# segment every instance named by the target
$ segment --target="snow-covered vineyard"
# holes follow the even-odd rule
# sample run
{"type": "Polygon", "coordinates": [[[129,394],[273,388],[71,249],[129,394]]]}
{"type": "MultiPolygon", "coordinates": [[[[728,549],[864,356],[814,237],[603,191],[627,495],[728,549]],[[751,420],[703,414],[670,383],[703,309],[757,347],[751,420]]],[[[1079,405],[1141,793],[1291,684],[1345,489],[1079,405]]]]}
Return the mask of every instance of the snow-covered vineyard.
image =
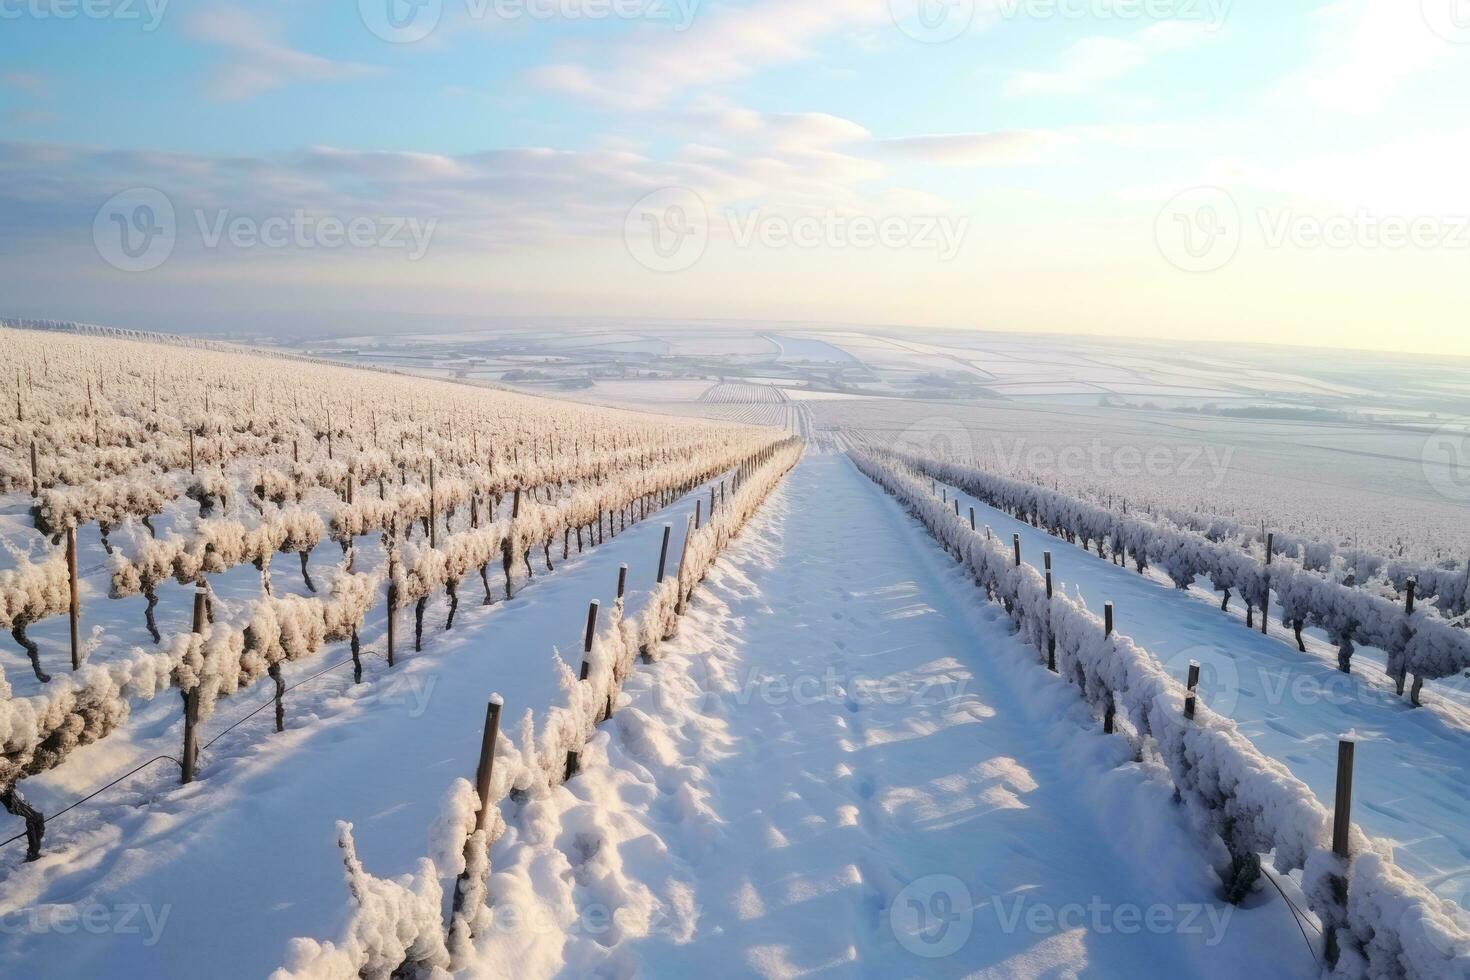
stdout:
{"type": "Polygon", "coordinates": [[[0,974],[7,976],[473,977],[1126,975],[1470,978],[1470,699],[1467,571],[1259,528],[1177,507],[1142,512],[949,457],[815,435],[807,405],[760,383],[717,383],[703,395],[716,420],[647,414],[223,347],[1,330],[5,392],[0,450],[0,620],[12,641],[0,653],[0,974]]]}

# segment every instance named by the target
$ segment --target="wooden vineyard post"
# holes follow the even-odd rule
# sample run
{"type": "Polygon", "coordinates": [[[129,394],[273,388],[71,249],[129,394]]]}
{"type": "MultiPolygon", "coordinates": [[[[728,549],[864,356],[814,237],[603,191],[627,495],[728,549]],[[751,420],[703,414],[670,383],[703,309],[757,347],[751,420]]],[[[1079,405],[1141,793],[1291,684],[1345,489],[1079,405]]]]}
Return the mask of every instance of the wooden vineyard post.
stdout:
{"type": "Polygon", "coordinates": [[[696,499],[696,508],[694,516],[694,526],[695,530],[699,530],[702,525],[701,515],[702,509],[702,499],[696,499]]]}
{"type": "MultiPolygon", "coordinates": [[[[1333,826],[1333,853],[1346,864],[1350,855],[1351,809],[1352,790],[1355,755],[1355,742],[1349,739],[1340,739],[1339,746],[1333,826]]],[[[1326,933],[1325,954],[1328,965],[1335,967],[1340,956],[1340,951],[1335,928],[1327,928],[1326,933]]],[[[1331,876],[1330,884],[1334,899],[1340,907],[1345,907],[1347,902],[1347,882],[1342,876],[1331,876]]]]}
{"type": "MultiPolygon", "coordinates": [[[[1405,613],[1406,617],[1413,617],[1415,610],[1417,587],[1417,579],[1412,577],[1406,582],[1405,613]]],[[[1406,665],[1400,667],[1395,676],[1396,690],[1397,694],[1403,696],[1408,672],[1406,665]]],[[[1416,676],[1411,691],[1411,707],[1420,707],[1419,695],[1422,689],[1422,680],[1416,676]]]]}
{"type": "Polygon", "coordinates": [[[666,562],[672,526],[670,523],[665,523],[663,528],[662,541],[656,582],[660,584],[664,581],[666,569],[666,562]]]}
{"type": "Polygon", "coordinates": [[[511,521],[507,536],[503,542],[503,552],[502,556],[507,600],[513,599],[512,580],[515,547],[513,543],[515,536],[516,523],[520,514],[521,489],[517,487],[514,491],[513,497],[511,521]]]}
{"type": "Polygon", "coordinates": [[[969,507],[969,516],[970,528],[972,532],[976,532],[976,520],[974,506],[969,507]]]}
{"type": "Polygon", "coordinates": [[[624,599],[626,591],[626,584],[628,572],[628,565],[624,563],[619,566],[617,593],[617,599],[621,601],[624,599]]]}
{"type": "Polygon", "coordinates": [[[386,603],[387,607],[386,638],[386,655],[387,663],[390,668],[394,666],[396,622],[397,587],[395,579],[396,563],[394,550],[390,550],[388,565],[388,579],[386,603]]]}
{"type": "MultiPolygon", "coordinates": [[[[590,676],[590,658],[594,642],[599,608],[599,603],[595,600],[590,603],[584,637],[584,654],[579,674],[579,681],[586,682],[590,676]]],[[[580,750],[568,750],[565,763],[564,781],[568,781],[576,775],[580,767],[580,750]]]]}
{"type": "Polygon", "coordinates": [[[30,445],[30,463],[32,483],[32,498],[38,498],[40,489],[38,462],[38,453],[36,440],[32,439],[30,445]]]}
{"type": "Polygon", "coordinates": [[[1274,551],[1274,532],[1267,535],[1265,565],[1268,570],[1266,577],[1266,586],[1263,600],[1260,632],[1265,636],[1268,632],[1270,597],[1270,580],[1269,569],[1271,565],[1274,551]]]}
{"type": "Polygon", "coordinates": [[[1193,720],[1196,714],[1197,702],[1197,688],[1200,676],[1200,663],[1192,661],[1188,664],[1187,681],[1187,692],[1184,704],[1184,717],[1189,720],[1193,720]]]}
{"type": "Polygon", "coordinates": [[[476,776],[476,787],[480,802],[480,808],[477,813],[475,827],[476,831],[482,831],[487,828],[495,750],[497,741],[502,702],[498,695],[491,697],[488,703],[482,738],[482,745],[476,776]]]}
{"type": "Polygon", "coordinates": [[[437,512],[435,494],[436,485],[434,459],[430,456],[429,463],[429,544],[431,549],[436,547],[436,539],[437,512]]]}
{"type": "MultiPolygon", "coordinates": [[[[181,763],[181,784],[192,784],[196,774],[198,750],[197,739],[197,727],[200,711],[198,680],[183,696],[184,706],[184,739],[181,763]]],[[[193,633],[197,635],[202,633],[205,626],[207,589],[202,582],[196,585],[193,612],[193,633]]]]}
{"type": "Polygon", "coordinates": [[[196,473],[196,460],[195,433],[192,427],[189,431],[189,464],[191,476],[196,473]]]}
{"type": "Polygon", "coordinates": [[[1014,566],[1020,568],[1022,562],[1020,533],[1013,533],[1014,566]]]}
{"type": "Polygon", "coordinates": [[[66,556],[68,571],[70,594],[69,598],[70,644],[72,667],[74,671],[80,668],[79,619],[80,607],[78,573],[76,531],[75,527],[68,527],[66,535],[66,556]]]}
{"type": "MultiPolygon", "coordinates": [[[[1115,705],[1111,693],[1109,695],[1104,717],[1104,734],[1113,734],[1115,730],[1115,705]]],[[[1114,631],[1114,606],[1112,602],[1106,602],[1104,606],[1104,616],[1105,638],[1110,638],[1114,631]]]]}
{"type": "MultiPolygon", "coordinates": [[[[493,768],[502,702],[498,695],[492,695],[488,702],[479,760],[476,771],[475,786],[479,802],[479,808],[476,814],[474,832],[482,832],[487,829],[490,805],[490,794],[493,776],[493,768]]],[[[468,881],[471,842],[466,840],[466,871],[460,875],[456,883],[452,908],[457,912],[463,907],[465,886],[468,881]]]]}
{"type": "MultiPolygon", "coordinates": [[[[1052,555],[1050,551],[1044,552],[1045,584],[1048,601],[1048,619],[1050,620],[1051,605],[1050,601],[1053,597],[1052,555]]],[[[1047,668],[1054,673],[1057,671],[1056,662],[1056,643],[1054,630],[1048,620],[1047,637],[1047,668]]]]}
{"type": "Polygon", "coordinates": [[[693,532],[693,518],[691,517],[686,527],[686,533],[681,550],[681,554],[676,575],[676,585],[678,589],[678,596],[676,604],[676,616],[682,617],[685,613],[686,603],[684,572],[685,561],[687,557],[689,542],[693,532]]]}

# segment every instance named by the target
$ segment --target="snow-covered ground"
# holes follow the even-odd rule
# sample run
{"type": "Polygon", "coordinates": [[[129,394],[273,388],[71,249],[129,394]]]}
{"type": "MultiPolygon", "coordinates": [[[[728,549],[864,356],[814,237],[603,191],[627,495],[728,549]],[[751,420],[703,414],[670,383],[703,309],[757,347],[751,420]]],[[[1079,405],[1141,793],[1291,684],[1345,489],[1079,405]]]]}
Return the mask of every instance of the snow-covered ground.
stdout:
{"type": "Polygon", "coordinates": [[[1465,819],[1465,801],[1470,789],[1470,692],[1462,678],[1430,683],[1425,708],[1416,710],[1395,693],[1380,651],[1360,649],[1350,677],[1337,670],[1337,648],[1316,630],[1305,631],[1307,654],[1298,653],[1292,633],[1273,609],[1269,636],[1245,627],[1243,603],[1235,601],[1229,614],[1219,611],[1219,598],[1204,587],[1179,592],[1159,572],[1141,576],[987,506],[951,486],[943,491],[1006,541],[1020,534],[1024,561],[1039,568],[1050,550],[1057,589],[1080,597],[1095,611],[1113,601],[1119,629],[1156,655],[1176,678],[1185,678],[1190,661],[1201,663],[1201,697],[1218,713],[1235,720],[1261,750],[1283,762],[1329,806],[1333,800],[1339,737],[1350,733],[1358,739],[1354,818],[1367,832],[1395,842],[1397,863],[1445,898],[1462,902],[1470,897],[1470,822],[1465,819]]]}
{"type": "MultiPolygon", "coordinates": [[[[349,665],[286,695],[287,732],[273,735],[269,708],[202,753],[200,782],[180,788],[175,766],[163,765],[49,824],[44,857],[34,864],[19,864],[24,850],[15,844],[3,852],[0,975],[140,977],[196,975],[202,948],[207,948],[213,976],[262,977],[279,964],[291,937],[335,935],[346,903],[334,822],[352,820],[364,858],[386,874],[411,871],[450,781],[475,772],[486,700],[493,691],[505,696],[508,729],[530,708],[540,714],[559,692],[553,647],[576,667],[589,601],[612,609],[620,563],[628,563],[629,610],[637,611],[655,581],[664,521],[673,524],[668,571],[672,576],[695,499],[709,500],[703,489],[523,587],[512,602],[482,608],[478,589],[466,583],[454,631],[442,633],[446,609],[440,600],[429,607],[423,653],[412,653],[412,612],[399,612],[399,665],[388,673],[382,659],[383,605],[376,606],[363,634],[367,684],[352,686],[349,665]]],[[[76,752],[62,768],[27,779],[23,789],[46,814],[155,754],[177,755],[181,724],[177,698],[164,697],[137,711],[124,730],[76,752]]],[[[262,689],[225,704],[200,735],[204,745],[270,696],[262,689]]],[[[345,649],[285,670],[290,686],[347,657],[345,649]]],[[[20,829],[20,820],[0,814],[4,837],[20,829]]]]}
{"type": "Polygon", "coordinates": [[[1174,976],[1312,976],[1314,961],[1285,904],[1269,889],[1237,909],[1224,905],[1168,787],[1133,762],[1121,741],[1103,737],[915,522],[841,456],[809,454],[716,569],[662,660],[629,680],[627,702],[593,740],[578,779],[509,816],[510,829],[495,848],[491,891],[498,927],[478,943],[480,976],[1174,976]]]}
{"type": "MultiPolygon", "coordinates": [[[[813,454],[790,476],[715,569],[660,663],[634,672],[619,710],[584,753],[582,774],[546,799],[502,804],[510,828],[492,850],[494,929],[479,938],[474,976],[945,976],[1132,975],[1160,970],[1179,976],[1310,976],[1314,962],[1285,903],[1267,888],[1236,909],[1219,901],[1216,880],[1167,785],[1094,724],[913,521],[840,455],[813,454]]],[[[361,856],[378,875],[411,872],[450,782],[473,771],[487,696],[503,693],[512,734],[525,707],[540,709],[556,695],[553,644],[574,660],[588,600],[610,605],[618,563],[627,562],[634,611],[652,583],[662,520],[652,519],[560,567],[510,603],[484,609],[465,601],[453,633],[437,632],[390,675],[371,661],[380,622],[365,634],[369,681],[356,689],[341,679],[290,693],[286,734],[269,737],[267,712],[205,754],[203,781],[180,789],[167,773],[55,822],[40,863],[7,866],[0,962],[5,975],[152,977],[196,974],[205,950],[211,976],[261,977],[282,961],[290,937],[336,935],[346,910],[334,821],[352,820],[361,856]]],[[[65,768],[26,782],[41,803],[62,799],[65,775],[123,743],[111,739],[78,751],[65,768]]],[[[132,738],[172,748],[177,732],[140,711],[132,738]]]]}

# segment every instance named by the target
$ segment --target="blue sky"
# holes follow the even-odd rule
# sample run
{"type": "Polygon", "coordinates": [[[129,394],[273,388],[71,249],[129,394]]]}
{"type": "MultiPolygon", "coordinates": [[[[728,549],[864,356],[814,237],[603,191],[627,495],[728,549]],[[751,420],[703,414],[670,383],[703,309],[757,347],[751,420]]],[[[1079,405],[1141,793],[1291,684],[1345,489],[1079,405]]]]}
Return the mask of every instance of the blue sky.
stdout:
{"type": "Polygon", "coordinates": [[[1244,339],[1470,353],[1456,316],[1469,298],[1470,236],[1456,231],[1470,207],[1460,170],[1470,145],[1462,99],[1470,78],[1470,4],[1463,0],[1342,0],[1284,4],[1255,0],[490,0],[264,0],[249,4],[180,0],[89,0],[0,0],[0,286],[8,298],[0,314],[70,317],[137,326],[240,325],[255,317],[302,324],[354,312],[474,315],[624,315],[893,323],[1218,339],[1222,330],[1244,339]],[[166,259],[124,269],[100,240],[140,218],[138,191],[161,194],[172,214],[166,259]],[[694,214],[699,250],[693,261],[649,259],[629,237],[667,224],[694,214]],[[1173,228],[1204,249],[1220,214],[1235,232],[1204,260],[1178,255],[1173,228]],[[362,242],[346,247],[316,229],[323,218],[364,224],[362,242]],[[1427,223],[1413,245],[1385,248],[1379,233],[1415,221],[1427,223]],[[864,244],[863,223],[897,222],[892,241],[864,244]],[[299,216],[281,243],[261,245],[259,232],[299,216]],[[932,223],[954,232],[955,248],[930,247],[932,223]],[[390,11],[411,35],[384,40],[390,11]],[[240,236],[210,237],[233,220],[249,225],[240,236]],[[1322,245],[1321,230],[1349,228],[1343,241],[1322,245]]]}

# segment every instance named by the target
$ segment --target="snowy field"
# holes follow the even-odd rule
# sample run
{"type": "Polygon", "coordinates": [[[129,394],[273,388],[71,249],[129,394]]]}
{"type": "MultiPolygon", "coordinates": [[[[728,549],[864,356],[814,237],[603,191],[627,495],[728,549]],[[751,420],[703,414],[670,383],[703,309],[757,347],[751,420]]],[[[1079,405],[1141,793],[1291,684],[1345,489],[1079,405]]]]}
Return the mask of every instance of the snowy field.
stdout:
{"type": "MultiPolygon", "coordinates": [[[[113,339],[3,332],[21,401],[0,450],[0,607],[17,642],[0,649],[0,841],[0,972],[7,976],[434,977],[762,977],[1323,976],[1330,934],[1340,954],[1333,977],[1470,977],[1469,686],[1458,668],[1430,671],[1420,708],[1396,692],[1383,649],[1360,642],[1349,675],[1338,672],[1340,639],[1310,620],[1299,652],[1278,593],[1265,634],[1244,624],[1245,587],[1226,612],[1204,575],[1179,587],[1163,554],[1143,574],[907,468],[906,458],[969,464],[1185,536],[1199,514],[1236,518],[1212,543],[1248,564],[1265,519],[1289,568],[1398,611],[1404,600],[1386,565],[1356,581],[1368,554],[1427,561],[1469,553],[1462,506],[1435,492],[1402,424],[1245,418],[992,397],[896,398],[900,380],[963,370],[986,384],[1060,388],[1091,365],[1101,390],[1220,384],[1206,364],[1161,357],[1132,375],[1071,348],[1047,371],[1035,343],[774,328],[713,333],[701,347],[628,324],[558,341],[556,357],[765,358],[760,374],[601,377],[574,393],[530,383],[536,397],[419,377],[113,339]],[[1339,739],[1357,744],[1352,820],[1338,857],[1331,828],[1339,739]],[[65,539],[75,529],[81,670],[71,670],[65,539]],[[488,703],[505,709],[492,767],[474,787],[488,703]],[[1202,665],[1199,719],[1182,720],[1182,685],[1190,662],[1202,665]],[[27,806],[49,818],[34,861],[27,859],[27,806]],[[197,779],[180,785],[181,747],[199,744],[197,779]],[[1057,604],[1040,589],[1041,553],[1050,552],[1057,604]],[[1319,554],[1295,537],[1310,532],[1343,549],[1319,554]],[[1111,602],[1118,632],[1104,639],[1096,613],[1111,602]],[[191,621],[200,578],[212,621],[191,621]],[[852,381],[862,370],[887,378],[867,392],[852,381]],[[1046,669],[1048,634],[1064,669],[1046,669]]],[[[1413,630],[1457,630],[1449,574],[1424,590],[1413,630]]],[[[1331,382],[1257,364],[1249,384],[1316,386],[1311,397],[1357,397],[1346,374],[1331,382]]],[[[436,376],[453,377],[476,338],[444,333],[436,376]]],[[[502,350],[507,363],[547,367],[536,355],[502,350]]]]}

